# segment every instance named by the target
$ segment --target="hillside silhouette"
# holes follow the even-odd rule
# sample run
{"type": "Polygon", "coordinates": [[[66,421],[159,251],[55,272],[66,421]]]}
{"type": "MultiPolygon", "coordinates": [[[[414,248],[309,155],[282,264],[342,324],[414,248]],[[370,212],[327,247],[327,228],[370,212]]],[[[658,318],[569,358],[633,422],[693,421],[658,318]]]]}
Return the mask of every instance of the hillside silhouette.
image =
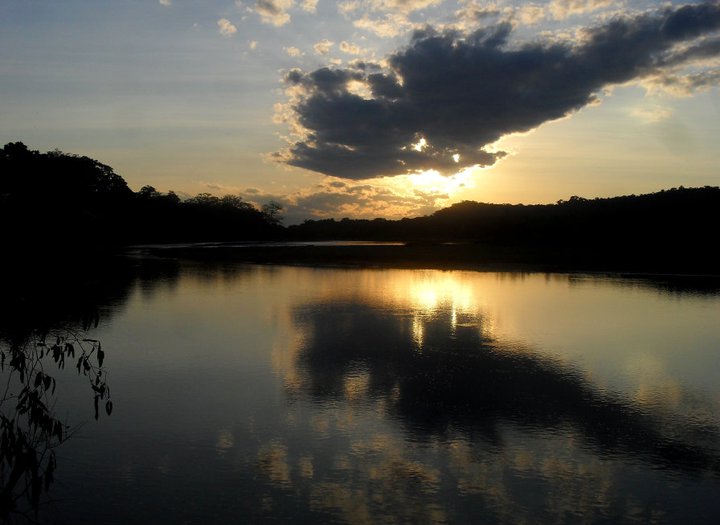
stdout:
{"type": "MultiPolygon", "coordinates": [[[[260,209],[235,195],[219,197],[205,193],[183,200],[175,192],[162,193],[147,185],[135,193],[112,168],[96,160],[57,151],[39,153],[16,141],[0,148],[0,218],[4,226],[0,238],[7,245],[23,248],[80,245],[84,247],[151,243],[257,241],[335,241],[339,240],[400,241],[404,246],[364,247],[275,246],[244,249],[242,259],[254,262],[281,262],[323,264],[475,265],[479,263],[538,265],[554,268],[703,273],[720,274],[720,260],[713,245],[720,206],[720,187],[674,188],[651,194],[589,199],[574,196],[551,205],[493,204],[465,201],[423,217],[394,220],[334,219],[308,220],[301,224],[285,227],[281,226],[281,206],[271,202],[260,209]]],[[[216,251],[214,256],[227,256],[229,250],[216,251]]]]}
{"type": "Polygon", "coordinates": [[[359,239],[381,241],[399,240],[416,243],[420,254],[425,250],[429,257],[441,256],[459,261],[469,261],[475,258],[492,262],[558,264],[566,267],[646,269],[656,271],[699,271],[719,273],[720,261],[712,244],[720,212],[720,188],[707,186],[702,188],[675,188],[651,194],[589,199],[576,196],[547,205],[493,204],[464,201],[424,217],[396,220],[316,220],[288,228],[289,235],[299,240],[359,239]],[[444,244],[442,250],[432,245],[444,244]]]}

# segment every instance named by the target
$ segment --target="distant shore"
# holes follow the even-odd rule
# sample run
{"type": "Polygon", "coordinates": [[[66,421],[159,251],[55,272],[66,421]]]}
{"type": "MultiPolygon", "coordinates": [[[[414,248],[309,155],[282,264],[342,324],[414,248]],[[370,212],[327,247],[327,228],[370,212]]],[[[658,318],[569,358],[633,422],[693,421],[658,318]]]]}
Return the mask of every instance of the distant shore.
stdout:
{"type": "Polygon", "coordinates": [[[286,243],[229,243],[162,245],[149,245],[132,248],[131,252],[148,256],[168,257],[204,261],[230,261],[247,263],[360,268],[389,268],[504,271],[574,272],[679,275],[720,278],[714,265],[678,257],[658,257],[651,253],[626,257],[621,254],[549,250],[535,248],[489,245],[467,242],[396,242],[392,243],[322,242],[308,242],[286,243]]]}

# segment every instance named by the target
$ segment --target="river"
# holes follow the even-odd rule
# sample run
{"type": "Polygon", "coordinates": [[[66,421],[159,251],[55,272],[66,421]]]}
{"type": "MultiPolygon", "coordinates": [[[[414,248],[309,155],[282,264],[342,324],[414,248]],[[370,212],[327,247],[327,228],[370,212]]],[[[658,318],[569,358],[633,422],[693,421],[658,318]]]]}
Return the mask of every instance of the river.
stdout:
{"type": "Polygon", "coordinates": [[[40,514],[42,522],[75,524],[378,523],[720,523],[720,296],[716,292],[647,279],[593,275],[385,269],[345,269],[183,262],[155,271],[138,272],[99,305],[100,321],[87,335],[102,342],[114,411],[95,420],[86,382],[72,369],[59,372],[54,410],[73,428],[72,437],[56,449],[58,470],[40,514]]]}

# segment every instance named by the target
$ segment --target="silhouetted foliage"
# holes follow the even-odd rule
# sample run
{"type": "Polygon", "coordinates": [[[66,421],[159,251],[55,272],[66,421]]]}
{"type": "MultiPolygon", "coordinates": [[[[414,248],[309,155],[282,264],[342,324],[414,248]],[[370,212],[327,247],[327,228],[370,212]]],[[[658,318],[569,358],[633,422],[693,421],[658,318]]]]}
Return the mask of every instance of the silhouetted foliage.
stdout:
{"type": "Polygon", "coordinates": [[[129,189],[125,181],[108,166],[90,158],[55,151],[44,153],[28,149],[23,143],[14,142],[0,149],[0,218],[6,226],[2,240],[18,245],[33,245],[38,242],[60,244],[71,235],[87,244],[115,244],[149,242],[267,239],[278,237],[282,233],[278,208],[272,208],[273,213],[258,210],[255,206],[234,195],[219,197],[204,193],[183,201],[173,192],[161,193],[151,186],[144,186],[136,193],[129,189]]]}
{"type": "Polygon", "coordinates": [[[430,216],[394,221],[382,220],[316,220],[289,227],[288,232],[293,238],[313,240],[345,239],[362,240],[397,240],[429,243],[450,242],[469,243],[471,252],[475,246],[477,257],[500,262],[516,262],[575,265],[591,268],[643,268],[649,270],[685,270],[719,272],[720,262],[712,242],[720,208],[720,187],[688,188],[681,187],[646,195],[589,199],[573,196],[568,200],[549,205],[532,205],[490,204],[465,201],[439,211],[430,216]]]}
{"type": "MultiPolygon", "coordinates": [[[[543,264],[590,269],[720,272],[720,260],[711,243],[720,208],[720,187],[678,188],[647,195],[589,199],[576,196],[547,205],[490,204],[464,201],[425,217],[396,220],[311,220],[286,228],[282,226],[282,206],[272,201],[259,209],[235,195],[218,197],[205,192],[183,201],[174,192],[162,193],[147,185],[134,194],[112,168],[90,158],[58,152],[39,153],[16,141],[0,149],[0,219],[5,227],[0,234],[0,240],[32,250],[38,245],[64,245],[69,237],[82,241],[82,245],[291,239],[296,240],[392,240],[431,244],[457,242],[469,244],[458,254],[466,264],[474,260],[486,262],[543,264]]],[[[443,254],[433,253],[435,259],[443,254]]]]}
{"type": "Polygon", "coordinates": [[[278,226],[282,224],[282,214],[283,208],[280,204],[275,201],[271,201],[262,206],[262,212],[267,222],[274,225],[278,226]]]}
{"type": "Polygon", "coordinates": [[[63,331],[61,335],[53,335],[54,342],[48,343],[50,334],[34,334],[23,344],[12,344],[0,347],[0,375],[5,381],[4,395],[0,400],[0,518],[4,520],[14,513],[37,512],[42,494],[48,491],[53,480],[57,464],[54,449],[67,439],[70,428],[54,414],[52,401],[56,388],[56,380],[48,371],[48,362],[52,361],[61,370],[68,364],[76,367],[78,374],[87,377],[94,396],[95,420],[99,417],[102,403],[104,412],[110,415],[112,411],[109,388],[106,381],[106,372],[103,368],[104,352],[99,341],[83,337],[80,331],[63,331]]]}
{"type": "MultiPolygon", "coordinates": [[[[88,330],[97,324],[99,317],[97,306],[83,294],[83,290],[97,292],[96,286],[85,286],[62,270],[65,260],[44,274],[32,271],[24,273],[12,264],[2,270],[3,303],[0,307],[0,383],[2,390],[0,397],[0,521],[8,521],[19,516],[25,519],[36,519],[38,508],[54,479],[57,466],[55,448],[69,437],[72,428],[54,412],[57,382],[55,376],[67,367],[76,369],[78,374],[87,378],[94,402],[96,420],[102,412],[109,414],[113,411],[104,363],[105,353],[99,340],[88,338],[88,330]],[[71,279],[54,281],[60,274],[71,279]]],[[[73,264],[75,275],[80,264],[73,264]]],[[[33,268],[30,262],[24,270],[33,268]]]]}
{"type": "Polygon", "coordinates": [[[0,303],[0,523],[42,522],[42,510],[52,499],[51,485],[58,475],[73,466],[63,463],[58,447],[73,436],[79,423],[93,416],[97,419],[113,413],[113,403],[107,376],[107,348],[91,334],[101,319],[105,319],[114,305],[125,301],[136,282],[167,282],[177,277],[177,267],[164,261],[154,261],[152,265],[126,258],[101,256],[97,254],[49,251],[43,258],[29,257],[24,253],[9,252],[0,262],[0,287],[3,299],[0,303]],[[78,407],[71,421],[66,420],[65,411],[55,411],[56,402],[63,399],[63,380],[76,374],[87,383],[87,402],[78,407]]]}
{"type": "Polygon", "coordinates": [[[30,150],[23,143],[10,143],[0,150],[0,217],[4,223],[3,240],[24,244],[55,242],[70,236],[85,243],[90,239],[114,238],[122,224],[121,215],[131,201],[133,194],[123,179],[108,166],[90,158],[55,151],[46,153],[30,150]]]}

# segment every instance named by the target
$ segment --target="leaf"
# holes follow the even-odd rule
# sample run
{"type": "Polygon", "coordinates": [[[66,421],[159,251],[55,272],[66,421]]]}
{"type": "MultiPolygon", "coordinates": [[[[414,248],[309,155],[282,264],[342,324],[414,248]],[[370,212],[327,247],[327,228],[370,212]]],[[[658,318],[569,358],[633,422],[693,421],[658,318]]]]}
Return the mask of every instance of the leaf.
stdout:
{"type": "Polygon", "coordinates": [[[54,473],[56,466],[54,454],[53,452],[49,457],[48,461],[44,476],[45,487],[45,491],[47,492],[51,484],[54,479],[54,473]]]}
{"type": "Polygon", "coordinates": [[[112,401],[108,400],[106,403],[105,409],[108,416],[111,415],[113,409],[113,405],[112,401]]]}
{"type": "Polygon", "coordinates": [[[39,501],[41,490],[41,478],[37,475],[37,471],[33,471],[32,481],[31,486],[32,490],[31,491],[31,499],[33,507],[37,508],[39,505],[39,501]]]}

